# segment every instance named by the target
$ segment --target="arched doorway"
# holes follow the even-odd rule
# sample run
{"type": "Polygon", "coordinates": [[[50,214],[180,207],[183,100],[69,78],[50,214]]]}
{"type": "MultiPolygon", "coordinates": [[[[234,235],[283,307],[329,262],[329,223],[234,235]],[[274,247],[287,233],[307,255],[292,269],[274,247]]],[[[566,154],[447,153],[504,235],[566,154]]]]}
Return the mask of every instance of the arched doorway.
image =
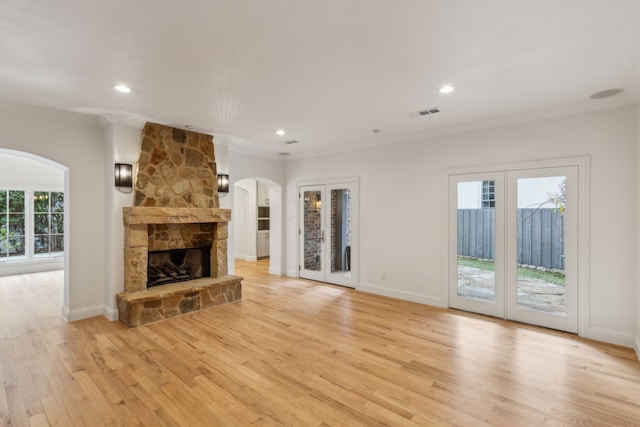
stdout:
{"type": "Polygon", "coordinates": [[[234,183],[233,211],[232,216],[234,241],[233,246],[233,257],[247,261],[254,261],[260,259],[269,259],[269,273],[278,275],[282,274],[282,207],[281,186],[271,180],[259,177],[253,177],[240,180],[234,183]]]}
{"type": "Polygon", "coordinates": [[[64,270],[64,290],[63,305],[68,308],[69,294],[68,263],[69,229],[68,221],[69,203],[69,168],[47,158],[25,152],[0,148],[0,190],[6,190],[7,205],[6,210],[7,220],[5,226],[7,237],[4,244],[7,257],[0,265],[0,276],[38,272],[50,270],[64,270]],[[9,200],[13,196],[19,196],[22,202],[10,208],[9,200]],[[12,211],[22,209],[22,213],[12,211]],[[12,219],[14,225],[9,225],[12,219]]]}

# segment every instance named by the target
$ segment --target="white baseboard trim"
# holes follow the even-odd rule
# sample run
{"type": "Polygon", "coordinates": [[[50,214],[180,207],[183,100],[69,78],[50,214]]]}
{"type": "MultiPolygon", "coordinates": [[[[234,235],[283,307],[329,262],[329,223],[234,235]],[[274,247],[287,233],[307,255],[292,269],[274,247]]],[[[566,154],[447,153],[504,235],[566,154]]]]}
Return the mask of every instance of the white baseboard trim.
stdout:
{"type": "Polygon", "coordinates": [[[595,328],[591,327],[586,330],[583,336],[587,338],[618,345],[634,348],[634,343],[637,355],[638,353],[638,344],[637,337],[634,337],[633,335],[605,329],[601,328],[595,328]]]}
{"type": "MultiPolygon", "coordinates": [[[[105,305],[97,305],[74,310],[69,310],[67,306],[63,306],[62,311],[62,316],[67,322],[71,322],[88,318],[99,316],[104,316],[112,320],[107,314],[106,307],[105,305]]],[[[117,318],[117,309],[116,311],[116,320],[117,318]]]]}
{"type": "Polygon", "coordinates": [[[296,278],[299,277],[298,271],[294,270],[287,270],[284,275],[290,277],[296,278]]]}
{"type": "Polygon", "coordinates": [[[58,258],[46,259],[27,261],[19,261],[0,264],[0,276],[4,276],[35,273],[58,270],[64,270],[64,259],[58,258]]]}
{"type": "Polygon", "coordinates": [[[640,336],[636,336],[635,339],[635,346],[634,348],[638,359],[640,362],[640,336]]]}
{"type": "Polygon", "coordinates": [[[104,308],[104,316],[111,321],[114,321],[119,320],[119,311],[118,309],[113,307],[109,307],[105,305],[104,308]]]}
{"type": "Polygon", "coordinates": [[[236,254],[235,256],[234,254],[234,258],[249,262],[252,262],[257,261],[257,256],[250,256],[240,255],[236,254]]]}
{"type": "Polygon", "coordinates": [[[278,268],[269,268],[269,274],[274,275],[281,276],[282,274],[282,270],[278,268]]]}
{"type": "Polygon", "coordinates": [[[410,292],[402,291],[395,289],[389,288],[363,283],[361,282],[356,289],[359,291],[371,293],[390,297],[419,303],[439,307],[443,307],[443,302],[441,298],[427,295],[410,292]]]}

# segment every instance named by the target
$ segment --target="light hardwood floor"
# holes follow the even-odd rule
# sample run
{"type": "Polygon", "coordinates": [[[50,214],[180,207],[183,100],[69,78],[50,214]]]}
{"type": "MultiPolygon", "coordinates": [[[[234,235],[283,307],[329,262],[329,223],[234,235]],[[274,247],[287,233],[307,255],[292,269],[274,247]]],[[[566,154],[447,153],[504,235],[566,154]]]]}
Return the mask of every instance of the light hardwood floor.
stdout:
{"type": "Polygon", "coordinates": [[[444,310],[308,281],[267,275],[268,260],[252,263],[237,261],[237,273],[245,276],[243,300],[170,320],[130,329],[101,317],[66,324],[60,316],[62,272],[0,278],[0,420],[7,426],[93,426],[108,425],[191,426],[262,425],[319,426],[540,425],[640,425],[640,363],[631,349],[586,340],[571,335],[450,310],[444,310]]]}

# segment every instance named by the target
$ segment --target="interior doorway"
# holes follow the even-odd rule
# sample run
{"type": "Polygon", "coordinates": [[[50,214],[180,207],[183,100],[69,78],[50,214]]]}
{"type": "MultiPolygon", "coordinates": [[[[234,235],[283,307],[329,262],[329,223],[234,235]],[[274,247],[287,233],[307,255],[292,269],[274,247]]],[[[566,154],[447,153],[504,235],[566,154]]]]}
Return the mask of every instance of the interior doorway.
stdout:
{"type": "Polygon", "coordinates": [[[65,239],[64,227],[65,219],[65,172],[57,164],[26,153],[4,150],[0,152],[0,276],[64,269],[64,257],[65,239]]]}
{"type": "Polygon", "coordinates": [[[60,282],[63,300],[61,309],[64,314],[70,304],[69,267],[70,228],[68,215],[69,209],[69,168],[52,160],[26,152],[4,149],[0,149],[0,156],[4,162],[0,168],[0,183],[9,189],[7,196],[11,200],[10,190],[24,192],[24,213],[15,212],[7,205],[8,244],[4,247],[17,249],[16,242],[11,243],[11,216],[15,214],[24,215],[24,239],[19,240],[24,242],[22,259],[7,260],[0,267],[0,276],[59,270],[63,272],[60,282]]]}
{"type": "Polygon", "coordinates": [[[269,180],[260,177],[243,179],[234,183],[234,193],[232,217],[234,239],[233,250],[233,255],[235,259],[251,262],[259,260],[269,260],[269,273],[278,275],[282,274],[281,267],[281,187],[269,180]]]}

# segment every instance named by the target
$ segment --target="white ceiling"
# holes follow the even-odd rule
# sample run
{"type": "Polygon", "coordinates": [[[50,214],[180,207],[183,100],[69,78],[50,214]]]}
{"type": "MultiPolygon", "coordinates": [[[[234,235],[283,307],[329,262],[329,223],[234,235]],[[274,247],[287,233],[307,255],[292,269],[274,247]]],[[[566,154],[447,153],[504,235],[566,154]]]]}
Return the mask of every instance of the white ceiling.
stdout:
{"type": "Polygon", "coordinates": [[[0,4],[0,99],[103,116],[141,127],[146,119],[178,127],[190,124],[198,131],[222,136],[240,150],[307,155],[370,145],[408,141],[443,133],[507,122],[635,103],[640,85],[640,0],[184,0],[4,0],[0,4]],[[626,92],[611,98],[593,101],[588,95],[608,88],[623,88],[626,92]],[[411,119],[406,113],[439,106],[438,114],[411,119]],[[127,95],[115,92],[113,85],[126,82],[133,90],[127,95]],[[458,89],[450,95],[438,94],[439,86],[450,83],[458,89]],[[274,134],[278,127],[288,131],[283,137],[274,134]],[[296,145],[283,144],[290,139],[301,141],[296,145]]]}

